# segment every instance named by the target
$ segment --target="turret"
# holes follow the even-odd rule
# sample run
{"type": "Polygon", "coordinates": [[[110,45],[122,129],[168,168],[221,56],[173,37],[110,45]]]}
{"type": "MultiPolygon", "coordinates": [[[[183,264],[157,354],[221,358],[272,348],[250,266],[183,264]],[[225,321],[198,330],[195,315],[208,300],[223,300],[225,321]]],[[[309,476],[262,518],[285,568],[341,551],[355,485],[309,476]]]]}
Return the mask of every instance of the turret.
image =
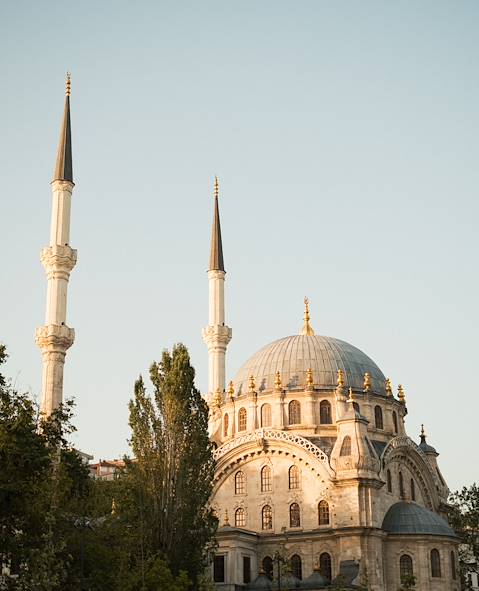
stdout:
{"type": "Polygon", "coordinates": [[[52,183],[52,206],[50,244],[41,251],[41,261],[47,274],[47,296],[45,325],[36,329],[36,342],[42,351],[43,372],[42,383],[42,398],[41,411],[48,416],[63,400],[63,370],[66,352],[74,340],[74,330],[66,325],[67,301],[67,292],[70,273],[76,263],[78,252],[70,247],[70,222],[71,200],[73,188],[70,112],[70,75],[67,73],[65,105],[55,168],[52,183]]]}

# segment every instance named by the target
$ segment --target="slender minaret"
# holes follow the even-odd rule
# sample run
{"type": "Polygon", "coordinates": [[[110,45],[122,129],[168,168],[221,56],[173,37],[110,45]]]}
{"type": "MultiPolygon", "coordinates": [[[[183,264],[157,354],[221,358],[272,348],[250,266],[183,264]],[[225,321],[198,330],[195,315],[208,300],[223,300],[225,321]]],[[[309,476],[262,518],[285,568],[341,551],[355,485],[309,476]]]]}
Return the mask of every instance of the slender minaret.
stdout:
{"type": "Polygon", "coordinates": [[[225,274],[218,203],[219,189],[218,180],[215,176],[214,195],[214,211],[212,231],[210,259],[208,274],[209,290],[209,325],[203,329],[203,339],[208,348],[209,364],[209,371],[208,392],[211,394],[225,391],[225,356],[227,346],[231,339],[232,333],[231,329],[225,325],[225,314],[224,291],[225,274]]]}
{"type": "Polygon", "coordinates": [[[70,219],[71,199],[73,186],[70,115],[70,76],[68,72],[66,82],[66,94],[63,121],[61,128],[56,164],[52,184],[52,208],[50,245],[41,251],[41,261],[45,269],[48,281],[45,325],[36,329],[36,342],[42,351],[43,372],[42,381],[42,398],[41,411],[48,416],[63,400],[63,368],[67,349],[74,343],[74,330],[66,325],[67,291],[70,273],[76,263],[78,252],[70,247],[70,219]]]}

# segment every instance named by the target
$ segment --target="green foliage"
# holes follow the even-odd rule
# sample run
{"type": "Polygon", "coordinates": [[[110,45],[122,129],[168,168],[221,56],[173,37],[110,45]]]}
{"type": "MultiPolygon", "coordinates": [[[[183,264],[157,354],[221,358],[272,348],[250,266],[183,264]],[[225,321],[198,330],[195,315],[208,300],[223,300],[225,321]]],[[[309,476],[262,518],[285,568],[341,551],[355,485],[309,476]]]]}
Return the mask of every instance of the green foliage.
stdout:
{"type": "Polygon", "coordinates": [[[463,487],[461,491],[457,491],[451,494],[449,498],[449,504],[450,508],[449,519],[452,526],[461,538],[462,544],[459,548],[459,565],[461,578],[463,585],[467,585],[467,573],[473,571],[479,572],[479,487],[475,482],[469,487],[463,487]]]}
{"type": "Polygon", "coordinates": [[[397,590],[400,591],[411,591],[415,589],[416,583],[416,578],[414,575],[410,574],[411,575],[404,575],[401,579],[401,587],[397,590]]]}

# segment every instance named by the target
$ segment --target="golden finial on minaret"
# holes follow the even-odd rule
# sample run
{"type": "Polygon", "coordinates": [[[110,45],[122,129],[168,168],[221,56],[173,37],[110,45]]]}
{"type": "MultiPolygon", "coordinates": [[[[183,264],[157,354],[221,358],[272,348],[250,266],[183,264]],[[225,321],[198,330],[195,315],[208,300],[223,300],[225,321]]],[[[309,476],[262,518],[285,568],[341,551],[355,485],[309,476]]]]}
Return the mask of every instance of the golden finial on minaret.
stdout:
{"type": "Polygon", "coordinates": [[[71,74],[68,70],[67,72],[66,77],[66,96],[70,97],[69,96],[71,95],[71,74]]]}
{"type": "Polygon", "coordinates": [[[348,402],[353,402],[355,400],[353,392],[352,387],[349,387],[349,393],[348,402]]]}
{"type": "Polygon", "coordinates": [[[339,389],[340,389],[344,387],[344,373],[342,369],[338,369],[337,372],[337,385],[339,389]]]}
{"type": "Polygon", "coordinates": [[[280,371],[277,371],[275,375],[275,379],[274,384],[276,392],[277,391],[281,391],[282,389],[282,384],[281,375],[280,371]]]}
{"type": "Polygon", "coordinates": [[[234,389],[234,385],[233,381],[231,381],[229,382],[228,391],[229,397],[232,402],[234,399],[234,393],[235,393],[234,389]]]}
{"type": "Polygon", "coordinates": [[[255,392],[256,385],[255,384],[255,380],[253,375],[250,375],[249,382],[249,391],[251,392],[255,392]]]}
{"type": "Polygon", "coordinates": [[[369,392],[371,389],[371,383],[370,374],[367,372],[365,372],[364,376],[364,380],[363,391],[365,392],[369,392]]]}
{"type": "Polygon", "coordinates": [[[405,404],[405,397],[404,388],[400,383],[398,386],[398,398],[401,403],[405,404]]]}
{"type": "Polygon", "coordinates": [[[219,177],[215,176],[214,187],[214,197],[217,198],[219,197],[219,183],[218,178],[219,177]]]}
{"type": "Polygon", "coordinates": [[[311,368],[308,368],[306,374],[306,385],[308,390],[312,390],[313,388],[314,383],[313,376],[313,372],[311,368]]]}
{"type": "Polygon", "coordinates": [[[390,379],[388,378],[386,378],[385,385],[385,389],[386,393],[388,396],[392,396],[392,384],[390,379]]]}
{"type": "Polygon", "coordinates": [[[213,401],[215,406],[220,407],[222,402],[222,397],[221,392],[219,388],[217,388],[216,392],[215,392],[213,401]]]}
{"type": "Polygon", "coordinates": [[[313,329],[310,324],[310,320],[309,301],[307,297],[305,297],[304,300],[305,307],[304,320],[303,328],[302,329],[301,334],[307,336],[313,336],[315,333],[313,329]]]}

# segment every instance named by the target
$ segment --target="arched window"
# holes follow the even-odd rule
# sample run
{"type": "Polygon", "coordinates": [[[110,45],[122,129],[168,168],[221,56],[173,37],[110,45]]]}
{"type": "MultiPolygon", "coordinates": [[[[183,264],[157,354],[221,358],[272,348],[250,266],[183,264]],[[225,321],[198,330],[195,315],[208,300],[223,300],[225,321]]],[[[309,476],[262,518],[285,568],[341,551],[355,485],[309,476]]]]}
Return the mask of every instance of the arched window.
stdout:
{"type": "Polygon", "coordinates": [[[319,502],[318,507],[318,523],[320,526],[324,525],[328,525],[330,522],[329,506],[327,502],[328,501],[323,500],[319,502]]]}
{"type": "Polygon", "coordinates": [[[241,431],[245,431],[247,427],[247,414],[246,409],[243,407],[239,409],[238,416],[238,430],[241,431]]]}
{"type": "Polygon", "coordinates": [[[327,400],[322,400],[320,403],[320,423],[323,424],[332,424],[332,420],[331,405],[329,401],[327,400]]]}
{"type": "Polygon", "coordinates": [[[392,414],[393,424],[393,428],[394,434],[397,434],[398,432],[398,422],[397,415],[395,411],[393,411],[392,414]]]}
{"type": "Polygon", "coordinates": [[[440,578],[441,576],[441,563],[439,551],[436,549],[432,549],[430,553],[431,569],[431,576],[436,578],[440,578]]]}
{"type": "Polygon", "coordinates": [[[235,513],[235,526],[238,527],[245,527],[246,523],[246,519],[245,510],[242,508],[238,508],[235,513]]]}
{"type": "Polygon", "coordinates": [[[301,422],[301,409],[299,401],[295,400],[291,400],[288,406],[289,425],[300,424],[301,422]]]}
{"type": "Polygon", "coordinates": [[[319,566],[321,575],[331,582],[332,577],[332,573],[331,558],[330,554],[325,552],[320,555],[319,560],[319,566]]]}
{"type": "Polygon", "coordinates": [[[299,487],[299,468],[295,465],[294,465],[289,468],[288,476],[289,474],[289,489],[298,489],[299,487]]]}
{"type": "Polygon", "coordinates": [[[265,556],[262,562],[262,566],[266,576],[271,580],[273,580],[273,561],[271,557],[269,556],[265,556]]]}
{"type": "Polygon", "coordinates": [[[224,437],[226,437],[228,436],[229,418],[228,414],[226,414],[224,415],[223,424],[223,433],[224,437]]]}
{"type": "Polygon", "coordinates": [[[388,469],[386,474],[387,476],[387,490],[390,494],[392,491],[392,482],[391,473],[389,469],[388,469]]]}
{"type": "Polygon", "coordinates": [[[346,435],[343,439],[340,452],[340,456],[350,456],[351,454],[351,439],[349,435],[346,435]]]}
{"type": "Polygon", "coordinates": [[[269,404],[263,404],[261,408],[261,427],[271,427],[272,423],[271,405],[269,404]]]}
{"type": "Polygon", "coordinates": [[[383,429],[383,415],[381,407],[378,405],[376,405],[374,410],[375,418],[375,425],[377,429],[383,429]]]}
{"type": "Polygon", "coordinates": [[[414,479],[411,478],[410,484],[411,494],[411,500],[414,501],[416,500],[415,485],[414,479]]]}
{"type": "Polygon", "coordinates": [[[302,578],[302,564],[301,557],[296,554],[291,557],[290,561],[292,574],[301,580],[302,578]]]}
{"type": "Polygon", "coordinates": [[[401,555],[399,564],[400,568],[400,580],[401,584],[406,582],[407,578],[413,576],[413,564],[411,556],[406,554],[401,555]]]}
{"type": "Polygon", "coordinates": [[[269,466],[264,466],[261,470],[261,492],[269,492],[272,490],[272,486],[271,469],[269,466]]]}
{"type": "Polygon", "coordinates": [[[451,572],[451,576],[453,580],[456,580],[457,575],[456,568],[456,564],[455,555],[454,551],[451,551],[450,554],[450,562],[451,572]]]}
{"type": "Polygon", "coordinates": [[[293,502],[290,506],[290,527],[292,528],[296,527],[300,527],[301,523],[300,522],[300,508],[298,504],[293,502]]]}
{"type": "Polygon", "coordinates": [[[235,475],[235,494],[245,494],[246,492],[246,485],[245,476],[243,472],[242,471],[238,471],[235,475]]]}
{"type": "Polygon", "coordinates": [[[271,506],[267,505],[265,505],[262,509],[262,529],[265,530],[270,530],[273,528],[272,511],[271,506]]]}
{"type": "Polygon", "coordinates": [[[405,497],[404,487],[403,476],[401,471],[400,470],[398,475],[399,479],[399,485],[400,497],[403,498],[405,497]]]}

